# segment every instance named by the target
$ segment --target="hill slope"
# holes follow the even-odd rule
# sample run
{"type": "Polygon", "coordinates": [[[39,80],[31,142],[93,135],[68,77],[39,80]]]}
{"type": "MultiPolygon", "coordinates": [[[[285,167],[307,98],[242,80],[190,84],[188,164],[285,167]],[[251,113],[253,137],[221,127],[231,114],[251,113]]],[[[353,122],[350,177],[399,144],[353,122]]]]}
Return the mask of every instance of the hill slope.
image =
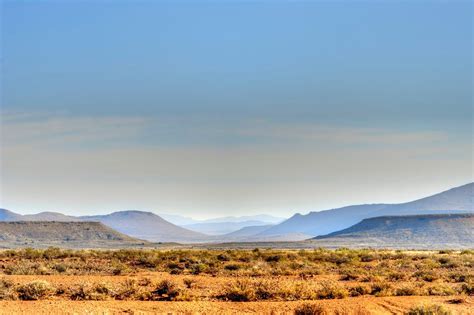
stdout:
{"type": "Polygon", "coordinates": [[[0,243],[3,248],[20,247],[43,247],[54,246],[87,248],[92,247],[105,247],[136,246],[145,245],[146,242],[133,238],[118,232],[98,222],[58,222],[52,221],[46,222],[34,221],[20,221],[16,222],[0,222],[0,243]]]}
{"type": "Polygon", "coordinates": [[[165,220],[159,216],[150,212],[138,211],[132,210],[130,211],[124,211],[116,212],[106,215],[89,216],[79,217],[83,220],[100,222],[118,231],[137,238],[160,242],[196,242],[204,240],[208,238],[205,234],[198,233],[175,225],[165,220]]]}
{"type": "Polygon", "coordinates": [[[68,222],[81,221],[79,218],[72,216],[65,215],[61,213],[55,212],[41,212],[37,214],[24,215],[21,217],[21,221],[49,221],[68,222]]]}
{"type": "Polygon", "coordinates": [[[247,238],[253,236],[262,232],[274,225],[257,225],[255,226],[246,226],[238,230],[221,236],[223,238],[227,240],[228,239],[234,239],[247,238]]]}
{"type": "Polygon", "coordinates": [[[230,222],[232,221],[226,222],[218,222],[202,223],[198,223],[187,225],[181,226],[190,230],[210,235],[220,235],[225,236],[226,234],[234,232],[246,227],[253,226],[261,226],[268,225],[268,223],[261,221],[251,220],[253,221],[230,222]]]}
{"type": "Polygon", "coordinates": [[[398,215],[440,213],[465,212],[474,212],[473,208],[474,192],[474,183],[470,183],[432,196],[401,204],[378,204],[358,205],[316,212],[311,212],[306,215],[297,214],[285,221],[263,232],[262,235],[274,235],[290,233],[300,233],[309,234],[314,236],[323,235],[346,228],[366,218],[387,215],[398,215]]]}
{"type": "Polygon", "coordinates": [[[474,243],[474,214],[441,214],[439,215],[386,216],[366,219],[346,229],[323,236],[316,237],[315,240],[322,240],[328,243],[344,243],[372,247],[376,246],[399,247],[426,248],[472,248],[474,243]]]}
{"type": "Polygon", "coordinates": [[[22,215],[15,213],[6,209],[0,209],[0,221],[17,221],[21,219],[22,217],[22,215]]]}

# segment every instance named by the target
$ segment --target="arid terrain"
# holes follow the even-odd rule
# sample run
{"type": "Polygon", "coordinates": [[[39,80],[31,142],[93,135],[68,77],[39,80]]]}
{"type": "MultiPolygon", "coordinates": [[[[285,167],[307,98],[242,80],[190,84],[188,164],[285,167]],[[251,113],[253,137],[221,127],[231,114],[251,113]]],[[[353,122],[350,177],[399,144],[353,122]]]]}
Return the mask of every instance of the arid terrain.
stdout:
{"type": "Polygon", "coordinates": [[[21,313],[50,314],[58,313],[85,314],[114,314],[118,313],[139,314],[159,313],[214,314],[243,313],[284,314],[474,314],[474,252],[469,250],[459,251],[416,251],[327,249],[295,250],[256,249],[250,250],[150,250],[65,250],[51,248],[46,250],[30,249],[0,251],[0,313],[5,314],[21,313]]]}

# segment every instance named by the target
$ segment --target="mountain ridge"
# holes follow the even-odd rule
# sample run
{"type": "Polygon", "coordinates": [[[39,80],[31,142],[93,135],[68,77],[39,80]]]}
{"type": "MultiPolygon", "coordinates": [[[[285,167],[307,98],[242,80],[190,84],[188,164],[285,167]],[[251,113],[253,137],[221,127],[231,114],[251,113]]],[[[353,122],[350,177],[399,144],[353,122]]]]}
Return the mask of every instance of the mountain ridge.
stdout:
{"type": "Polygon", "coordinates": [[[305,215],[296,214],[287,220],[270,228],[262,232],[261,235],[281,234],[290,233],[300,233],[309,234],[314,236],[327,234],[342,229],[346,228],[366,218],[391,214],[400,215],[405,215],[421,213],[426,214],[430,213],[473,212],[474,188],[474,183],[469,183],[433,195],[408,202],[397,204],[374,204],[352,205],[334,209],[325,210],[317,212],[311,212],[305,215]]]}

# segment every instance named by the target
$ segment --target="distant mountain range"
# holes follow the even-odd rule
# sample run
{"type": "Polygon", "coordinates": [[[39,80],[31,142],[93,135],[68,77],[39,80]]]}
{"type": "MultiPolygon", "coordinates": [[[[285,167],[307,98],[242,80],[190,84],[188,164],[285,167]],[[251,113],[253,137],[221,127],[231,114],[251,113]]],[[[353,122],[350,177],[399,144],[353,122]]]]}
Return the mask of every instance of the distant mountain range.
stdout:
{"type": "Polygon", "coordinates": [[[279,223],[285,220],[287,218],[273,216],[269,215],[263,214],[248,216],[230,216],[201,220],[194,219],[189,217],[179,215],[171,214],[160,213],[159,216],[172,223],[180,226],[193,224],[206,223],[218,223],[235,222],[256,221],[267,222],[265,223],[274,224],[279,223]]]}
{"type": "Polygon", "coordinates": [[[387,216],[365,219],[358,223],[346,229],[315,238],[316,241],[325,241],[326,244],[339,245],[350,244],[350,246],[368,247],[431,248],[472,248],[474,245],[474,213],[469,214],[449,214],[427,215],[387,216]]]}
{"type": "Polygon", "coordinates": [[[220,222],[202,223],[198,223],[182,226],[185,228],[194,231],[210,235],[222,235],[230,233],[235,232],[243,228],[253,226],[268,226],[268,222],[266,222],[255,220],[248,220],[250,221],[232,222],[220,222]]]}
{"type": "MultiPolygon", "coordinates": [[[[368,218],[384,216],[417,215],[452,213],[473,213],[474,183],[470,183],[435,195],[410,202],[399,204],[379,204],[357,205],[311,213],[304,215],[298,214],[280,223],[276,224],[281,218],[264,215],[241,217],[228,217],[210,220],[199,221],[190,225],[178,226],[151,212],[133,210],[114,212],[110,214],[78,217],[70,216],[55,212],[45,212],[29,215],[21,215],[5,209],[0,209],[0,221],[51,221],[64,222],[93,221],[100,222],[122,233],[141,239],[157,242],[180,242],[184,243],[242,241],[246,242],[269,241],[298,241],[343,230],[368,218]],[[217,236],[208,234],[222,234],[217,236]]],[[[175,216],[174,223],[179,219],[183,221],[183,217],[175,216]]]]}
{"type": "Polygon", "coordinates": [[[182,216],[166,214],[160,214],[161,217],[172,223],[190,230],[211,235],[221,235],[233,232],[248,226],[259,226],[279,223],[285,220],[285,218],[262,214],[261,215],[245,216],[236,217],[232,216],[216,218],[204,220],[197,220],[182,216]]]}
{"type": "Polygon", "coordinates": [[[315,236],[328,234],[348,227],[361,221],[366,218],[390,215],[404,215],[452,213],[469,212],[474,212],[473,208],[474,192],[474,183],[470,183],[435,195],[410,202],[399,204],[377,204],[357,205],[317,212],[311,212],[306,215],[296,214],[287,220],[264,231],[259,234],[261,236],[282,235],[290,233],[301,233],[315,236]]]}

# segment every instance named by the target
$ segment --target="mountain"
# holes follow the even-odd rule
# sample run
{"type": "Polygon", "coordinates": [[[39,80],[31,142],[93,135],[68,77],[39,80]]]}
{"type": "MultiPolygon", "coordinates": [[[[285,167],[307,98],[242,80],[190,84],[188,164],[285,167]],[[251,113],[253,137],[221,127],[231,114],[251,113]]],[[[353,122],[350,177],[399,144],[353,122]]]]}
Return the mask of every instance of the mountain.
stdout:
{"type": "Polygon", "coordinates": [[[206,235],[177,226],[165,220],[156,214],[149,212],[131,210],[129,211],[120,211],[105,215],[87,216],[80,217],[81,220],[90,221],[98,221],[118,231],[134,237],[156,242],[194,242],[203,241],[208,238],[206,235]]]}
{"type": "Polygon", "coordinates": [[[51,221],[66,222],[81,221],[81,219],[77,218],[77,217],[65,215],[61,213],[55,212],[41,212],[37,214],[35,214],[25,215],[21,216],[21,220],[24,221],[51,221]]]}
{"type": "Polygon", "coordinates": [[[427,197],[407,203],[397,204],[388,206],[377,213],[379,215],[403,215],[416,214],[413,212],[423,211],[427,212],[428,211],[436,214],[439,211],[444,212],[448,210],[453,210],[465,212],[474,212],[474,183],[471,183],[458,187],[427,197]]]}
{"type": "Polygon", "coordinates": [[[435,215],[386,216],[365,219],[358,223],[346,229],[328,234],[328,235],[316,237],[315,240],[335,244],[356,244],[363,247],[383,247],[436,248],[472,248],[474,241],[474,214],[437,214],[435,215]]]}
{"type": "Polygon", "coordinates": [[[213,241],[222,242],[288,242],[306,240],[312,237],[306,234],[300,233],[291,233],[276,235],[265,235],[261,233],[271,228],[274,225],[262,225],[260,226],[250,226],[244,227],[234,232],[219,236],[213,241]]]}
{"type": "MultiPolygon", "coordinates": [[[[203,220],[198,220],[183,216],[179,215],[169,214],[159,214],[159,216],[172,223],[184,227],[188,227],[194,224],[222,223],[224,224],[231,223],[249,222],[253,222],[257,221],[263,224],[274,224],[282,222],[285,218],[262,214],[250,216],[243,216],[237,217],[233,216],[221,217],[203,220]]],[[[195,229],[200,232],[199,226],[195,229]]],[[[230,231],[224,231],[225,233],[230,231]]]]}
{"type": "Polygon", "coordinates": [[[220,223],[235,222],[258,221],[263,222],[269,224],[274,224],[279,223],[285,220],[285,218],[272,216],[270,215],[262,214],[258,214],[260,215],[244,216],[238,216],[240,217],[232,216],[222,217],[211,219],[209,219],[201,221],[201,223],[220,223]]]}
{"type": "Polygon", "coordinates": [[[98,248],[144,246],[147,242],[133,238],[118,232],[98,222],[57,222],[53,221],[47,222],[23,221],[17,221],[13,222],[0,222],[0,243],[3,248],[22,247],[43,247],[56,246],[78,248],[98,248]]]}
{"type": "Polygon", "coordinates": [[[434,213],[474,212],[473,208],[474,190],[474,183],[465,185],[448,190],[435,195],[410,202],[399,204],[378,204],[358,205],[316,212],[311,212],[306,215],[297,214],[281,223],[262,232],[261,235],[278,235],[292,233],[302,233],[315,236],[322,235],[337,231],[348,227],[366,218],[387,215],[425,214],[434,213]]]}
{"type": "Polygon", "coordinates": [[[176,225],[181,226],[197,223],[200,223],[201,221],[193,219],[192,218],[179,215],[169,214],[164,214],[160,213],[158,215],[167,221],[171,223],[176,225]]]}
{"type": "Polygon", "coordinates": [[[197,223],[189,225],[184,225],[183,227],[188,229],[194,231],[211,235],[222,235],[230,233],[249,226],[257,226],[268,225],[267,222],[252,220],[254,221],[230,222],[221,222],[201,223],[197,223]]]}
{"type": "Polygon", "coordinates": [[[0,209],[0,221],[16,221],[20,220],[22,216],[11,211],[4,209],[0,209]]]}
{"type": "Polygon", "coordinates": [[[240,229],[236,231],[223,235],[222,234],[222,238],[226,240],[231,239],[239,239],[243,238],[243,239],[251,237],[260,233],[268,229],[274,225],[259,225],[257,226],[247,226],[240,229]]]}
{"type": "Polygon", "coordinates": [[[310,235],[314,236],[318,235],[325,234],[345,228],[360,221],[375,211],[382,209],[387,205],[384,204],[375,204],[371,205],[362,205],[350,206],[318,212],[311,212],[305,216],[298,213],[289,219],[262,232],[261,235],[280,235],[296,233],[301,233],[305,235],[310,235]]]}

